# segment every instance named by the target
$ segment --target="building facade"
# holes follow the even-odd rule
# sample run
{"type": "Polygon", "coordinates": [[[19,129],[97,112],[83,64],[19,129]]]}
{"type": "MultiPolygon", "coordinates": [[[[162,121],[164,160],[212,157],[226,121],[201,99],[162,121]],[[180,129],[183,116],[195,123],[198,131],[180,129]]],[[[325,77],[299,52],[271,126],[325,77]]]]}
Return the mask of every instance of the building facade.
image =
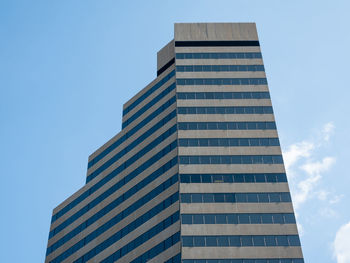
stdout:
{"type": "Polygon", "coordinates": [[[95,262],[240,263],[300,263],[304,262],[275,122],[255,23],[175,23],[174,39],[157,53],[157,78],[126,103],[123,108],[122,130],[89,157],[86,184],[78,191],[53,210],[45,262],[95,262]]]}

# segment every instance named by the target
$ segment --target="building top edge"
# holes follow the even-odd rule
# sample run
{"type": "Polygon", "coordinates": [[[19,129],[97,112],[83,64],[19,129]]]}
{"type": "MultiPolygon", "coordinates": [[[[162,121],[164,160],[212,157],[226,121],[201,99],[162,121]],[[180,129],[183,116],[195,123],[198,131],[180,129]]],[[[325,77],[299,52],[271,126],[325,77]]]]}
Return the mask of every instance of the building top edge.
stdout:
{"type": "Polygon", "coordinates": [[[175,41],[240,41],[245,41],[249,40],[256,41],[258,40],[258,36],[256,27],[256,23],[174,23],[174,37],[175,41]]]}

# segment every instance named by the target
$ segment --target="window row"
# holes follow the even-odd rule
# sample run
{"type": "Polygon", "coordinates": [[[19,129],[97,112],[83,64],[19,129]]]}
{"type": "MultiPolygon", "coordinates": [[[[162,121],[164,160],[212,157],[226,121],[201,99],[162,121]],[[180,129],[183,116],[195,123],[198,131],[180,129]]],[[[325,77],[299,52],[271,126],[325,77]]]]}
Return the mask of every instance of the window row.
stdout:
{"type": "Polygon", "coordinates": [[[282,259],[275,258],[272,258],[268,259],[186,259],[182,260],[182,263],[304,263],[304,260],[301,258],[280,258],[282,259]]]}
{"type": "Polygon", "coordinates": [[[197,138],[187,138],[185,139],[179,139],[179,146],[184,147],[225,147],[233,146],[242,147],[247,147],[252,146],[250,147],[258,146],[256,147],[263,146],[279,146],[279,139],[277,138],[197,138]]]}
{"type": "MultiPolygon", "coordinates": [[[[148,262],[153,258],[157,256],[180,241],[180,232],[177,232],[177,233],[173,235],[165,240],[161,242],[137,258],[130,262],[133,263],[143,263],[148,262]]],[[[165,263],[181,263],[181,254],[177,254],[177,255],[164,262],[165,263]]]]}
{"type": "MultiPolygon", "coordinates": [[[[165,89],[158,95],[144,106],[136,112],[126,120],[122,123],[122,129],[129,125],[131,123],[138,118],[143,114],[149,109],[162,99],[172,91],[174,90],[176,86],[175,83],[174,83],[165,89]]],[[[162,106],[159,107],[167,108],[167,104],[163,104],[162,106]]],[[[173,103],[169,102],[167,102],[171,104],[173,103]]]]}
{"type": "Polygon", "coordinates": [[[153,86],[149,89],[142,95],[127,107],[123,110],[123,116],[125,115],[138,105],[140,103],[146,99],[147,97],[158,89],[169,80],[173,77],[175,76],[175,70],[174,70],[171,72],[163,78],[153,86]]]}
{"type": "MultiPolygon", "coordinates": [[[[143,119],[133,128],[120,138],[108,148],[110,151],[105,151],[103,152],[108,153],[113,149],[114,149],[122,143],[124,142],[138,131],[141,129],[152,120],[157,117],[168,108],[173,104],[174,104],[176,100],[175,96],[171,98],[166,102],[149,115],[143,119]]],[[[87,183],[97,176],[94,173],[93,177],[90,173],[90,175],[88,175],[86,179],[86,183],[87,183]]]]}
{"type": "Polygon", "coordinates": [[[279,246],[300,246],[300,241],[298,235],[236,235],[234,236],[182,236],[182,245],[185,247],[239,247],[264,246],[268,247],[279,246]]]}
{"type": "MultiPolygon", "coordinates": [[[[140,235],[135,239],[120,249],[118,250],[108,257],[101,261],[101,263],[106,263],[113,262],[118,260],[147,241],[161,232],[166,229],[179,220],[179,212],[176,212],[146,232],[140,235]]],[[[85,262],[90,259],[87,255],[82,257],[76,261],[73,262],[75,263],[81,263],[85,262]]],[[[179,236],[178,238],[179,233],[177,233],[174,237],[174,241],[171,241],[172,245],[176,243],[175,240],[179,240],[179,236]]],[[[104,247],[103,249],[104,249],[113,244],[113,239],[112,242],[104,247]]],[[[99,251],[98,252],[102,251],[102,249],[99,251]]]]}
{"type": "Polygon", "coordinates": [[[273,114],[273,110],[271,106],[229,106],[225,107],[178,107],[178,114],[273,114]]]}
{"type": "Polygon", "coordinates": [[[108,147],[98,155],[96,157],[89,161],[88,165],[88,169],[112,151],[117,147],[124,142],[147,124],[153,119],[157,117],[166,109],[173,104],[176,100],[176,96],[175,96],[171,98],[148,116],[146,117],[142,120],[133,128],[127,132],[116,141],[108,147]]]}
{"type": "MultiPolygon", "coordinates": [[[[100,203],[105,199],[130,181],[152,165],[157,162],[164,156],[173,150],[177,147],[177,141],[175,141],[170,144],[157,153],[148,160],[135,169],[130,173],[121,179],[116,183],[85,206],[74,214],[68,218],[55,228],[50,231],[49,238],[55,235],[77,219],[94,207],[100,203]]],[[[120,166],[114,170],[105,177],[91,188],[89,189],[98,189],[108,182],[118,174],[119,174],[120,170],[125,169],[125,167],[120,166]]],[[[169,167],[174,165],[178,162],[174,158],[165,165],[161,167],[161,170],[170,169],[169,167]]]]}
{"type": "MultiPolygon", "coordinates": [[[[96,246],[87,253],[97,253],[92,251],[98,251],[106,245],[104,244],[112,242],[108,239],[113,239],[114,243],[118,241],[152,218],[173,204],[178,201],[178,193],[175,193],[136,219],[128,224],[128,225],[119,230],[111,237],[96,246]]],[[[122,220],[122,217],[126,217],[121,213],[109,220],[101,226],[66,250],[54,259],[56,262],[60,262],[64,260],[86,245],[105,232],[122,220]]]]}
{"type": "Polygon", "coordinates": [[[220,72],[239,71],[254,71],[252,72],[259,71],[263,71],[265,70],[263,65],[183,65],[179,66],[176,66],[176,71],[179,72],[220,72]]]}
{"type": "Polygon", "coordinates": [[[183,193],[179,196],[182,203],[274,203],[287,202],[291,202],[291,197],[289,192],[279,192],[275,193],[183,193]]]}
{"type": "Polygon", "coordinates": [[[166,261],[163,263],[181,263],[181,253],[180,253],[166,261]]]}
{"type": "MultiPolygon", "coordinates": [[[[137,152],[135,154],[125,161],[120,163],[119,165],[124,167],[128,167],[135,163],[136,161],[152,150],[177,131],[177,127],[176,124],[170,128],[162,134],[156,138],[143,148],[137,152]]],[[[127,146],[112,157],[94,171],[87,176],[90,177],[96,177],[112,165],[114,165],[117,161],[131,150],[131,147],[127,146]]],[[[138,141],[137,139],[131,143],[132,148],[134,148],[135,143],[133,142],[138,141]]],[[[153,137],[149,138],[150,139],[153,137]]]]}
{"type": "Polygon", "coordinates": [[[176,79],[177,86],[178,85],[267,85],[267,79],[265,78],[191,78],[192,79],[188,78],[184,79],[176,79]]]}
{"type": "MultiPolygon", "coordinates": [[[[98,236],[106,231],[114,225],[118,223],[125,218],[142,206],[156,197],[178,181],[177,174],[176,174],[160,185],[154,189],[120,212],[111,219],[106,223],[97,229],[89,235],[83,240],[76,244],[72,247],[64,252],[64,255],[68,256],[78,250],[81,246],[94,239],[98,236]]],[[[101,210],[86,220],[81,224],[65,235],[53,244],[47,249],[47,254],[51,253],[94,223],[96,222],[105,215],[117,207],[123,200],[123,195],[116,199],[101,210]]],[[[149,218],[150,215],[155,212],[159,213],[163,206],[162,204],[151,213],[146,215],[145,218],[149,218]]],[[[168,200],[167,205],[172,199],[175,203],[179,198],[175,196],[168,200]]]]}
{"type": "Polygon", "coordinates": [[[181,130],[276,130],[276,126],[275,122],[179,122],[178,125],[178,129],[181,130]]]}
{"type": "MultiPolygon", "coordinates": [[[[75,199],[55,214],[52,217],[51,224],[55,221],[85,199],[86,198],[96,191],[106,183],[106,182],[112,178],[108,179],[103,179],[98,182],[95,184],[89,189],[88,189],[75,199]]],[[[176,116],[176,110],[175,110],[169,114],[148,130],[136,139],[130,142],[130,144],[124,149],[120,151],[124,154],[121,155],[123,155],[127,153],[137,146],[143,141],[168,122],[176,116]]],[[[118,146],[121,142],[119,140],[110,146],[114,146],[109,150],[111,151],[118,146]]],[[[119,157],[114,157],[119,159],[121,156],[119,157]]],[[[104,157],[103,155],[101,158],[104,157]]],[[[110,152],[106,153],[107,154],[110,152]]],[[[118,152],[117,155],[119,154],[118,152]]]]}
{"type": "Polygon", "coordinates": [[[283,160],[281,155],[225,155],[221,156],[217,155],[214,156],[204,155],[202,156],[179,156],[180,164],[237,164],[283,164],[283,160]]]}
{"type": "Polygon", "coordinates": [[[285,173],[253,173],[249,174],[180,174],[180,182],[183,183],[276,183],[287,182],[287,178],[285,173]]]}
{"type": "Polygon", "coordinates": [[[296,222],[295,217],[293,213],[238,213],[234,214],[181,214],[181,220],[182,224],[295,224],[296,222]]]}
{"type": "Polygon", "coordinates": [[[205,99],[270,99],[270,95],[269,92],[178,92],[177,95],[177,99],[184,100],[205,99]]]}
{"type": "Polygon", "coordinates": [[[262,54],[259,52],[221,52],[219,53],[176,53],[176,59],[258,59],[262,58],[262,54]]]}

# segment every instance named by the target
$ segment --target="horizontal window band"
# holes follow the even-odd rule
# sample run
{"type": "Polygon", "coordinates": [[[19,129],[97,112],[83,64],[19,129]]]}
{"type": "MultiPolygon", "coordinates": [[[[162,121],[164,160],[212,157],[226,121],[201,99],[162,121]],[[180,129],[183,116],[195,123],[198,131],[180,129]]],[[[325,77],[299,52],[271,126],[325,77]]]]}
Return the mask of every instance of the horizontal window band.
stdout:
{"type": "Polygon", "coordinates": [[[138,105],[140,103],[146,99],[144,98],[146,98],[173,77],[175,76],[175,70],[172,71],[158,82],[132,103],[127,107],[123,110],[123,116],[125,115],[138,105]]]}
{"type": "Polygon", "coordinates": [[[172,65],[175,63],[175,58],[173,58],[162,67],[157,71],[157,77],[162,74],[162,73],[172,65]]]}
{"type": "Polygon", "coordinates": [[[289,192],[271,193],[266,192],[264,193],[183,193],[179,196],[182,203],[278,203],[291,202],[291,197],[289,192]]]}
{"type": "Polygon", "coordinates": [[[300,246],[300,241],[298,235],[235,235],[233,236],[182,236],[182,243],[183,247],[271,247],[280,246],[284,247],[293,246],[300,246]]]}
{"type": "MultiPolygon", "coordinates": [[[[175,110],[169,114],[148,130],[136,139],[134,140],[127,146],[110,159],[111,161],[106,162],[101,169],[105,169],[110,166],[111,162],[114,162],[118,160],[127,153],[129,152],[137,146],[143,141],[150,136],[156,131],[162,127],[168,122],[176,116],[176,110],[175,110]]],[[[59,218],[66,213],[93,193],[103,185],[103,179],[84,192],[79,196],[53,215],[52,218],[51,223],[55,222],[59,218]]]]}
{"type": "MultiPolygon", "coordinates": [[[[99,203],[113,193],[128,183],[137,176],[145,170],[150,167],[177,147],[177,139],[164,148],[154,155],[148,160],[143,163],[142,164],[120,180],[118,182],[92,201],[91,202],[93,206],[90,207],[90,204],[88,204],[83,208],[64,221],[54,229],[50,231],[49,235],[49,239],[61,231],[66,227],[99,203]]],[[[123,170],[127,168],[123,166],[120,166],[113,171],[92,187],[93,190],[95,191],[101,187],[112,179],[123,170]]]]}
{"type": "Polygon", "coordinates": [[[266,146],[264,147],[273,146],[279,146],[279,138],[189,138],[183,139],[179,138],[179,147],[235,147],[233,146],[240,147],[253,147],[266,146]]]}
{"type": "Polygon", "coordinates": [[[202,53],[196,52],[198,53],[176,53],[176,59],[261,59],[263,55],[259,52],[200,52],[202,53]]]}
{"type": "MultiPolygon", "coordinates": [[[[176,244],[180,241],[180,232],[177,232],[177,233],[173,235],[165,240],[159,243],[155,246],[150,249],[143,254],[132,261],[130,262],[133,263],[138,263],[149,262],[150,260],[163,252],[176,244]]],[[[165,263],[181,263],[181,254],[177,254],[177,255],[164,262],[165,263]]]]}
{"type": "MultiPolygon", "coordinates": [[[[178,254],[166,261],[163,263],[181,263],[181,253],[178,254]]],[[[142,260],[141,262],[137,262],[139,263],[143,262],[142,260]]]]}
{"type": "MultiPolygon", "coordinates": [[[[139,159],[156,147],[158,145],[168,138],[177,131],[177,129],[176,124],[175,124],[152,141],[141,149],[127,160],[120,164],[120,166],[128,167],[134,163],[139,159]]],[[[111,166],[112,165],[127,153],[125,149],[120,152],[107,161],[97,169],[95,171],[88,175],[89,180],[91,180],[96,177],[111,166]]],[[[134,142],[131,142],[132,146],[135,146],[134,142]]],[[[127,150],[130,147],[126,147],[127,150]]],[[[138,141],[137,139],[134,141],[138,141]]]]}
{"type": "Polygon", "coordinates": [[[275,182],[282,183],[287,182],[287,178],[285,173],[253,173],[249,174],[180,174],[180,182],[183,183],[277,183],[275,182]]]}
{"type": "Polygon", "coordinates": [[[295,224],[296,222],[295,217],[293,213],[227,213],[223,214],[181,214],[181,223],[184,224],[295,224]]]}
{"type": "MultiPolygon", "coordinates": [[[[162,99],[172,91],[176,88],[175,82],[165,89],[158,95],[144,106],[139,110],[122,123],[122,130],[138,118],[143,114],[149,109],[162,99]]],[[[158,109],[154,111],[159,113],[163,111],[167,108],[174,102],[175,98],[174,96],[173,98],[172,98],[162,105],[158,107],[158,109]]],[[[151,113],[154,114],[156,113],[151,113]]]]}
{"type": "Polygon", "coordinates": [[[186,100],[217,99],[270,99],[270,96],[269,92],[178,92],[177,95],[177,99],[180,100],[186,100]]]}
{"type": "MultiPolygon", "coordinates": [[[[176,212],[146,232],[140,235],[135,239],[130,242],[103,260],[102,259],[101,263],[105,263],[114,262],[120,259],[127,254],[152,238],[175,223],[179,221],[179,212],[176,212]]],[[[171,246],[179,241],[180,237],[180,233],[178,232],[171,237],[171,246]]],[[[87,254],[86,255],[73,262],[76,263],[83,263],[90,259],[87,254]]],[[[112,245],[112,243],[107,245],[112,245]]]]}
{"type": "Polygon", "coordinates": [[[276,126],[275,122],[179,122],[178,125],[178,129],[181,130],[276,130],[276,126]]]}
{"type": "Polygon", "coordinates": [[[176,81],[177,85],[267,85],[267,79],[265,78],[177,78],[176,81]]]}
{"type": "Polygon", "coordinates": [[[273,110],[271,106],[229,106],[225,107],[178,107],[178,114],[273,114],[273,110]]]}
{"type": "MultiPolygon", "coordinates": [[[[53,258],[52,262],[60,262],[67,258],[105,232],[125,218],[136,210],[132,210],[133,206],[130,207],[121,212],[109,220],[101,226],[66,250],[54,259],[53,258]]],[[[177,192],[169,197],[162,201],[151,209],[115,233],[113,243],[118,241],[155,216],[169,207],[173,204],[178,201],[179,195],[177,192]]],[[[174,184],[177,180],[175,175],[164,183],[141,198],[136,202],[133,205],[140,207],[151,200],[174,184]]],[[[89,251],[98,250],[103,247],[106,243],[112,242],[108,239],[99,244],[94,248],[89,251]]]]}
{"type": "Polygon", "coordinates": [[[181,263],[304,263],[304,259],[302,258],[262,258],[258,259],[183,259],[181,263]]]}
{"type": "MultiPolygon", "coordinates": [[[[176,96],[175,96],[171,98],[156,110],[146,117],[140,121],[137,125],[127,132],[121,137],[106,149],[100,154],[93,159],[88,163],[88,169],[108,154],[125,141],[132,136],[138,131],[141,129],[148,123],[160,114],[167,108],[171,106],[176,100],[176,96]]],[[[87,177],[87,179],[87,184],[89,181],[87,177]]]]}
{"type": "Polygon", "coordinates": [[[260,46],[259,41],[254,40],[238,41],[240,40],[231,41],[227,41],[224,40],[220,41],[175,41],[175,47],[207,47],[226,46],[260,46]]]}
{"type": "Polygon", "coordinates": [[[191,165],[196,164],[283,164],[283,160],[282,155],[212,155],[202,155],[200,156],[192,155],[190,156],[179,156],[179,163],[184,165],[189,164],[191,165]]]}
{"type": "Polygon", "coordinates": [[[180,66],[176,66],[176,71],[179,72],[248,72],[246,71],[252,72],[261,71],[265,71],[264,66],[265,65],[178,65],[180,66]]]}
{"type": "MultiPolygon", "coordinates": [[[[174,158],[158,169],[133,187],[110,203],[110,204],[85,221],[58,240],[53,244],[47,248],[47,255],[51,253],[58,248],[88,227],[95,222],[100,218],[128,199],[158,178],[177,164],[177,160],[178,159],[174,158]]],[[[110,194],[115,192],[117,183],[113,186],[112,186],[110,191],[106,191],[107,194],[103,194],[98,197],[93,201],[100,202],[108,197],[110,194]]],[[[179,180],[177,178],[171,178],[167,180],[167,183],[172,182],[171,185],[179,180]]],[[[127,216],[129,214],[124,211],[120,220],[127,216]]],[[[164,183],[152,192],[156,192],[164,186],[164,183]]],[[[138,204],[142,203],[139,198],[138,204]]],[[[148,196],[152,195],[149,192],[148,196]]],[[[148,201],[145,198],[144,201],[148,201]]],[[[128,212],[131,212],[129,208],[128,212]]]]}

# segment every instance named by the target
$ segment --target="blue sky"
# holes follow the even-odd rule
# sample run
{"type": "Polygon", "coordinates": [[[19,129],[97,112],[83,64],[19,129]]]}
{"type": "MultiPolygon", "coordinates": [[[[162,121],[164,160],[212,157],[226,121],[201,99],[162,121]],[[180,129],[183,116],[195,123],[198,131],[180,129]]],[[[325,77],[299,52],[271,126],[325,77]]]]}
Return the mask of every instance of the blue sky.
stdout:
{"type": "Polygon", "coordinates": [[[2,211],[0,219],[0,243],[2,262],[43,262],[46,246],[52,209],[82,186],[85,180],[88,155],[121,130],[121,105],[156,77],[156,52],[173,38],[173,22],[256,22],[279,133],[296,210],[306,262],[350,262],[350,196],[349,192],[350,176],[347,167],[350,157],[349,91],[347,81],[349,74],[350,19],[349,15],[350,5],[348,1],[182,1],[29,1],[1,0],[0,5],[0,157],[2,169],[0,199],[2,211]]]}

